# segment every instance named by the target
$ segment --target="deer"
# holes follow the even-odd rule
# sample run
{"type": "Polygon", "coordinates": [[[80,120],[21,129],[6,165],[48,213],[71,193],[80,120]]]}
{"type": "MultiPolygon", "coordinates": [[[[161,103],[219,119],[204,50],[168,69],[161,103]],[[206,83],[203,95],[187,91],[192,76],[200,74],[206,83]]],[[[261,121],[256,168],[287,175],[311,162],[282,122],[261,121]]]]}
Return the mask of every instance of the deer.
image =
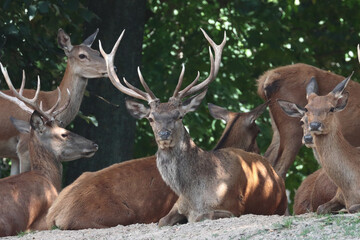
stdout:
{"type": "Polygon", "coordinates": [[[193,82],[180,91],[184,75],[185,68],[183,64],[177,85],[171,98],[165,103],[161,103],[148,86],[143,77],[138,66],[138,73],[139,79],[144,88],[145,92],[133,86],[124,78],[125,87],[120,81],[114,70],[114,57],[122,36],[119,37],[110,54],[106,54],[99,41],[99,50],[106,61],[109,79],[119,91],[131,97],[146,101],[149,107],[133,100],[126,100],[126,106],[132,116],[139,119],[147,118],[153,130],[158,148],[156,155],[156,161],[157,167],[163,180],[179,197],[169,213],[159,221],[159,226],[172,225],[186,221],[191,222],[235,216],[248,213],[263,214],[283,214],[287,206],[287,202],[283,180],[277,175],[266,159],[257,154],[247,152],[243,150],[234,148],[228,148],[211,151],[204,151],[195,144],[186,130],[182,122],[182,118],[186,113],[195,111],[206,94],[208,86],[216,77],[220,66],[222,51],[226,41],[226,33],[222,42],[219,46],[201,29],[214,52],[215,58],[209,49],[211,67],[209,75],[203,82],[197,84],[199,73],[193,82]]]}
{"type": "MultiPolygon", "coordinates": [[[[20,119],[20,122],[13,118],[10,119],[14,125],[28,136],[27,145],[28,153],[30,158],[31,170],[20,174],[0,179],[0,237],[14,235],[22,231],[35,230],[46,230],[46,216],[48,209],[57,197],[61,189],[62,171],[62,167],[60,159],[70,159],[74,160],[80,158],[93,156],[99,147],[93,142],[67,130],[60,127],[57,118],[70,104],[70,95],[63,105],[61,105],[61,90],[58,88],[58,97],[54,105],[47,111],[43,110],[43,105],[39,98],[40,88],[37,89],[34,98],[30,99],[23,96],[24,92],[25,78],[24,77],[19,92],[10,86],[14,96],[9,96],[13,103],[16,103],[23,111],[32,112],[29,122],[30,130],[20,119]]],[[[1,64],[1,70],[7,82],[11,82],[6,69],[1,64]]],[[[40,80],[38,77],[38,88],[40,84],[40,80]]],[[[0,94],[0,97],[4,97],[4,94],[0,94]]]]}
{"type": "MultiPolygon", "coordinates": [[[[266,72],[257,79],[257,93],[263,100],[270,101],[269,108],[272,128],[274,133],[272,140],[264,155],[269,161],[279,175],[284,179],[289,168],[294,161],[297,154],[302,145],[301,141],[303,132],[298,120],[287,116],[276,102],[277,99],[287,100],[303,107],[307,104],[305,88],[310,81],[311,77],[316,77],[318,84],[318,90],[320,95],[324,95],[328,93],[339,83],[344,79],[344,77],[306,64],[299,63],[295,64],[279,67],[266,72]]],[[[360,98],[353,97],[346,109],[338,114],[341,123],[341,130],[346,140],[353,146],[360,146],[360,124],[356,124],[357,120],[360,115],[357,105],[360,105],[360,98]]],[[[358,96],[360,93],[360,85],[355,82],[350,82],[349,89],[350,96],[358,96]]]]}
{"type": "MultiPolygon", "coordinates": [[[[295,194],[294,199],[293,211],[295,215],[298,215],[310,212],[315,212],[319,206],[329,201],[334,197],[336,193],[337,187],[328,176],[324,170],[325,169],[318,169],[318,170],[306,177],[302,182],[295,194]]],[[[303,130],[303,135],[302,142],[306,147],[311,148],[316,159],[320,163],[318,154],[317,154],[313,140],[313,138],[310,131],[307,117],[303,114],[306,112],[290,111],[293,108],[292,103],[278,99],[277,102],[286,114],[290,117],[296,117],[300,118],[300,124],[303,130]]]]}
{"type": "MultiPolygon", "coordinates": [[[[50,208],[47,215],[47,224],[49,229],[55,226],[61,229],[68,230],[75,230],[89,228],[103,228],[112,227],[120,224],[125,225],[137,223],[148,223],[157,222],[169,212],[176,201],[178,197],[166,184],[162,179],[160,174],[156,166],[156,156],[151,156],[112,165],[106,168],[96,172],[88,172],[84,173],[71,184],[62,190],[58,197],[50,208]]],[[[227,123],[224,132],[214,149],[233,147],[245,150],[251,152],[259,152],[256,142],[256,137],[260,131],[255,121],[263,112],[267,106],[267,102],[260,105],[248,113],[232,112],[213,104],[208,104],[209,112],[214,118],[223,120],[227,123]]]]}
{"type": "MultiPolygon", "coordinates": [[[[67,58],[67,66],[62,80],[59,86],[62,96],[60,104],[64,104],[67,96],[67,89],[70,89],[71,96],[69,105],[64,111],[57,116],[57,119],[62,122],[63,126],[67,126],[76,116],[79,110],[86,87],[89,78],[98,78],[107,77],[106,65],[104,60],[98,51],[90,48],[97,35],[98,28],[94,33],[84,40],[82,44],[72,46],[70,36],[61,29],[59,29],[57,38],[59,46],[63,49],[67,58]]],[[[19,137],[19,133],[10,120],[10,116],[28,122],[31,114],[18,108],[17,104],[13,103],[6,98],[0,98],[0,126],[0,157],[8,158],[12,158],[11,175],[13,175],[30,170],[30,163],[29,159],[19,159],[17,153],[17,145],[19,137]]],[[[57,89],[50,91],[40,91],[38,95],[39,100],[42,101],[44,109],[49,108],[54,105],[57,99],[57,89]]],[[[32,98],[36,91],[32,89],[24,89],[23,95],[28,98],[32,98]]],[[[7,95],[12,96],[12,90],[3,90],[2,92],[7,95]]],[[[25,150],[24,156],[28,155],[25,150]]]]}
{"type": "MultiPolygon", "coordinates": [[[[340,113],[348,106],[349,92],[344,92],[345,88],[349,85],[351,91],[351,86],[349,82],[351,78],[352,74],[332,89],[328,94],[321,96],[318,95],[318,85],[316,80],[312,77],[306,89],[308,104],[303,108],[294,103],[288,103],[289,108],[284,110],[288,112],[296,112],[293,114],[304,114],[308,120],[308,126],[312,136],[320,164],[329,177],[337,187],[335,196],[329,201],[321,205],[317,209],[317,213],[322,214],[335,212],[345,207],[349,213],[359,212],[360,208],[360,191],[359,187],[360,176],[358,164],[360,154],[359,149],[351,145],[342,132],[340,113]]],[[[353,99],[351,98],[349,105],[353,99]]]]}

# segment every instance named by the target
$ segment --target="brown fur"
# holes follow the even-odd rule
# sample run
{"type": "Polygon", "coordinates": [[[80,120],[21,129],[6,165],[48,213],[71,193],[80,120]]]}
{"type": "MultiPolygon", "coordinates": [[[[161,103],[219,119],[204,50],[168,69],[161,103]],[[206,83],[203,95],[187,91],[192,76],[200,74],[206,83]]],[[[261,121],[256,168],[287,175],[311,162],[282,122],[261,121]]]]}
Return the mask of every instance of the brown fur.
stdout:
{"type": "MultiPolygon", "coordinates": [[[[84,173],[70,185],[63,190],[50,209],[47,218],[48,227],[56,226],[62,229],[104,228],[119,225],[127,225],[135,223],[146,223],[157,222],[168,213],[178,198],[176,194],[170,189],[162,179],[156,167],[156,156],[151,156],[113,165],[100,171],[84,173]]],[[[262,113],[254,110],[247,114],[239,113],[232,113],[232,121],[227,121],[227,125],[219,142],[230,143],[223,138],[237,139],[241,137],[243,140],[236,143],[236,147],[253,151],[257,149],[250,146],[257,146],[253,143],[259,131],[248,131],[255,127],[253,121],[247,121],[250,117],[255,119],[262,113]],[[229,124],[239,127],[228,127],[229,124]]],[[[217,115],[219,118],[221,115],[226,118],[228,110],[217,115]]]]}
{"type": "MultiPolygon", "coordinates": [[[[305,106],[307,102],[306,97],[305,88],[311,77],[315,77],[319,86],[319,95],[324,95],[331,91],[344,77],[304,64],[295,64],[273,69],[266,72],[257,80],[258,86],[258,95],[266,100],[271,100],[269,105],[274,133],[273,139],[265,154],[265,155],[279,175],[285,178],[287,170],[293,162],[301,146],[302,131],[298,119],[291,118],[285,115],[275,101],[279,99],[287,100],[295,103],[301,106],[305,106]]],[[[348,88],[350,95],[350,99],[349,104],[346,109],[339,114],[339,118],[342,123],[341,130],[346,140],[350,142],[353,146],[360,146],[360,137],[359,139],[360,129],[359,114],[360,98],[356,97],[360,94],[360,85],[355,82],[350,82],[348,88]]]]}
{"type": "Polygon", "coordinates": [[[294,199],[294,203],[293,210],[295,215],[303,214],[309,212],[315,212],[319,206],[329,201],[334,197],[336,193],[337,187],[331,180],[327,175],[323,169],[319,169],[307,177],[305,179],[297,190],[294,199]]]}
{"type": "MultiPolygon", "coordinates": [[[[87,83],[87,78],[97,78],[107,76],[106,69],[106,64],[103,58],[101,58],[99,52],[90,48],[90,47],[83,45],[72,46],[70,42],[70,37],[60,29],[58,36],[67,36],[67,42],[72,47],[71,51],[64,49],[68,58],[67,65],[64,75],[59,87],[62,94],[60,105],[62,105],[67,101],[68,97],[66,89],[70,90],[71,95],[70,103],[66,110],[56,118],[61,121],[65,127],[74,119],[79,109],[87,83]],[[84,59],[78,58],[80,54],[84,54],[88,57],[84,59]]],[[[17,174],[21,172],[29,171],[29,159],[20,159],[20,167],[18,157],[16,153],[16,146],[18,141],[19,133],[9,120],[11,116],[17,119],[28,121],[31,115],[19,108],[17,104],[12,103],[5,99],[0,98],[0,121],[1,125],[0,130],[0,157],[4,157],[11,158],[13,163],[11,171],[11,175],[17,174]]],[[[39,101],[43,103],[44,109],[48,109],[55,104],[57,97],[57,89],[47,92],[41,91],[39,95],[39,101]]],[[[28,98],[32,98],[35,94],[35,90],[25,89],[23,95],[28,98]]],[[[3,92],[8,95],[13,96],[12,92],[8,90],[4,90],[3,92]]]]}
{"type": "MultiPolygon", "coordinates": [[[[42,124],[39,128],[31,130],[28,143],[29,152],[32,170],[18,175],[5,178],[0,180],[0,237],[11,235],[15,235],[21,231],[34,230],[46,230],[46,223],[45,219],[48,209],[56,198],[61,187],[62,166],[59,160],[61,158],[65,148],[67,152],[71,151],[74,156],[79,157],[85,157],[97,150],[97,146],[93,142],[71,133],[64,129],[59,128],[56,124],[49,126],[42,124]],[[68,134],[67,140],[57,140],[64,134],[68,134]],[[74,150],[80,145],[83,147],[74,150]],[[49,136],[54,139],[49,141],[49,136]]],[[[40,123],[41,119],[39,115],[35,116],[34,113],[31,119],[37,119],[40,123]]]]}

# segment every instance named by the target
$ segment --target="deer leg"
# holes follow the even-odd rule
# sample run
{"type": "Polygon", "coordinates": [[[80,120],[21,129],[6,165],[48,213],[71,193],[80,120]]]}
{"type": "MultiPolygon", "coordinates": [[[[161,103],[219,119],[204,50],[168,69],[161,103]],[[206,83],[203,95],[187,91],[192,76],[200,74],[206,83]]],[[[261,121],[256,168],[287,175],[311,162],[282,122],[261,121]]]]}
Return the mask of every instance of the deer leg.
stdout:
{"type": "Polygon", "coordinates": [[[20,173],[19,159],[17,158],[12,158],[11,161],[11,168],[10,175],[16,175],[20,173]]]}
{"type": "Polygon", "coordinates": [[[188,218],[184,215],[179,213],[178,208],[178,200],[170,211],[165,217],[161,218],[158,224],[159,227],[166,226],[172,226],[176,224],[185,222],[187,219],[188,218]]]}
{"type": "Polygon", "coordinates": [[[216,220],[214,219],[227,218],[234,217],[234,216],[230,211],[222,210],[214,210],[200,215],[196,217],[195,222],[203,221],[207,219],[216,220]]]}
{"type": "Polygon", "coordinates": [[[335,213],[340,210],[345,206],[343,196],[340,189],[338,187],[338,189],[335,196],[328,202],[319,206],[317,209],[317,214],[322,214],[335,213]]]}
{"type": "MultiPolygon", "coordinates": [[[[279,117],[272,119],[274,120],[279,132],[277,137],[277,134],[274,134],[276,141],[276,138],[280,138],[280,143],[278,149],[277,155],[272,154],[267,158],[274,168],[278,175],[284,179],[286,178],[286,174],[289,168],[294,161],[296,156],[300,149],[302,145],[302,141],[303,131],[299,123],[299,119],[286,116],[283,112],[278,113],[279,117]]],[[[275,115],[273,111],[274,116],[275,115]]]]}
{"type": "Polygon", "coordinates": [[[350,206],[348,210],[349,213],[355,213],[360,212],[360,204],[355,204],[351,206],[350,206]]]}

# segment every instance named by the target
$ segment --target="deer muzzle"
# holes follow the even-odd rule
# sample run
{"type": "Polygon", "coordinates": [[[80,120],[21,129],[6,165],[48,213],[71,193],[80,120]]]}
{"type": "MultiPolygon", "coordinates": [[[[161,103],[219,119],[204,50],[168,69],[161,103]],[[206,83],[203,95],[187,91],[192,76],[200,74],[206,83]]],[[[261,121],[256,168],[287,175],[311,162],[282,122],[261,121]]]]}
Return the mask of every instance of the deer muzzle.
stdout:
{"type": "Polygon", "coordinates": [[[311,134],[306,134],[308,135],[304,135],[303,140],[303,144],[304,144],[308,147],[312,147],[313,143],[313,136],[312,138],[311,134]]]}
{"type": "Polygon", "coordinates": [[[317,133],[321,133],[323,129],[323,127],[322,123],[318,122],[311,122],[309,125],[310,131],[313,132],[317,133]]]}

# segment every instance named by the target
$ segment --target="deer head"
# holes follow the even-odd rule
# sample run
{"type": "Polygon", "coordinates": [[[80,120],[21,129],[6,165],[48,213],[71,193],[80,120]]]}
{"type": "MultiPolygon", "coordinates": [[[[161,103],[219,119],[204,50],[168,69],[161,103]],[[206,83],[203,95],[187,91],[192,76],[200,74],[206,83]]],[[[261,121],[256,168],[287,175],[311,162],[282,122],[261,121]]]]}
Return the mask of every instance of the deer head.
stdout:
{"type": "Polygon", "coordinates": [[[65,104],[60,107],[59,105],[61,98],[61,93],[58,88],[58,98],[54,106],[53,106],[47,111],[43,110],[42,103],[38,101],[38,94],[40,91],[40,79],[38,76],[38,87],[33,99],[29,99],[23,96],[23,92],[25,84],[25,74],[23,71],[23,77],[21,86],[19,92],[14,88],[7,71],[0,62],[1,70],[10,89],[13,93],[15,97],[9,96],[0,91],[0,97],[8,99],[27,112],[31,113],[30,124],[23,121],[11,118],[11,120],[15,127],[22,133],[29,133],[31,138],[35,139],[38,142],[44,147],[53,153],[57,159],[61,159],[61,161],[69,161],[84,157],[90,157],[94,155],[98,148],[97,144],[85,138],[71,132],[57,125],[62,123],[56,120],[56,116],[65,110],[69,103],[70,99],[70,94],[68,90],[69,96],[65,104]]]}
{"type": "Polygon", "coordinates": [[[312,138],[309,133],[318,134],[327,134],[331,129],[333,125],[334,118],[334,113],[342,111],[346,107],[349,95],[347,91],[344,94],[344,90],[351,78],[352,74],[351,75],[338,84],[331,92],[324,96],[318,96],[317,93],[318,86],[314,76],[310,81],[307,86],[306,91],[308,102],[304,108],[294,103],[282,100],[277,100],[277,101],[283,110],[288,116],[293,117],[300,117],[303,124],[304,133],[304,137],[303,141],[309,146],[312,146],[312,138]]]}
{"type": "Polygon", "coordinates": [[[92,49],[91,46],[95,39],[99,30],[98,28],[94,33],[84,40],[82,44],[73,46],[71,43],[70,36],[67,34],[61,28],[58,30],[58,34],[57,38],[59,46],[63,49],[65,53],[68,58],[68,64],[73,69],[74,73],[84,78],[96,78],[107,77],[107,73],[105,60],[100,55],[99,51],[92,49]]]}
{"type": "Polygon", "coordinates": [[[134,87],[123,78],[124,82],[127,86],[122,85],[115,72],[113,62],[115,54],[124,32],[124,30],[120,36],[114,46],[110,54],[106,54],[102,48],[100,41],[99,45],[100,51],[105,59],[110,80],[117,89],[128,95],[148,102],[149,107],[132,100],[126,100],[126,106],[132,116],[139,119],[144,118],[148,119],[153,130],[159,148],[164,149],[171,148],[177,144],[181,139],[185,130],[183,126],[182,119],[186,113],[194,111],[205,97],[208,85],[214,80],[218,72],[220,64],[222,51],[226,41],[226,35],[225,33],[223,41],[220,45],[216,45],[202,28],[201,30],[213,49],[215,54],[215,60],[210,49],[210,56],[211,68],[208,78],[201,83],[197,84],[199,77],[199,72],[193,82],[181,91],[180,90],[186,66],[182,65],[182,70],[176,87],[172,97],[165,103],[160,103],[159,99],[155,96],[146,83],[141,73],[140,68],[138,68],[138,75],[141,83],[146,91],[146,93],[134,87]],[[184,100],[187,96],[188,99],[184,100]]]}

